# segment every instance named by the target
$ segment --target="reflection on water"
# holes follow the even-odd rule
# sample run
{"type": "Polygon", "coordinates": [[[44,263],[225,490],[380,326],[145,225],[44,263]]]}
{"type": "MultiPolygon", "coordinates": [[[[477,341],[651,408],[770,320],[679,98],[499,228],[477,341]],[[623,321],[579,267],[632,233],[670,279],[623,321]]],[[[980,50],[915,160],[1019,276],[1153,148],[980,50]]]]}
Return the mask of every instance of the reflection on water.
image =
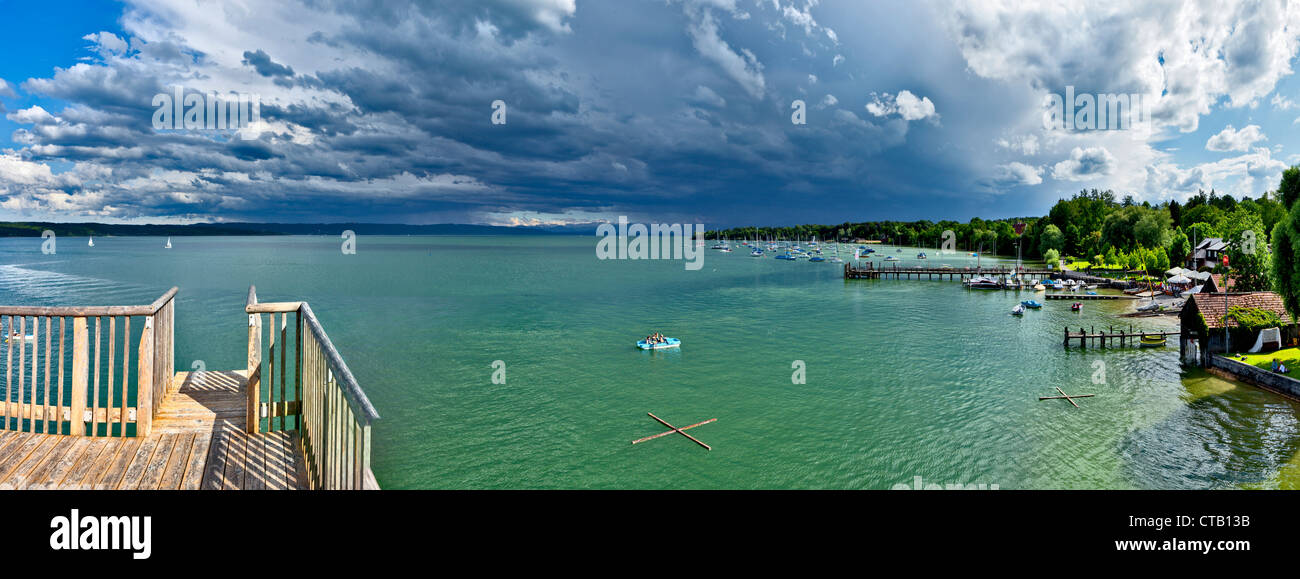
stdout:
{"type": "Polygon", "coordinates": [[[1126,472],[1136,486],[1147,488],[1219,488],[1240,486],[1270,479],[1284,465],[1296,456],[1300,441],[1297,437],[1296,402],[1244,385],[1240,387],[1201,371],[1196,371],[1186,380],[1197,393],[1189,397],[1186,404],[1158,423],[1132,432],[1120,443],[1119,450],[1126,459],[1126,472]]]}

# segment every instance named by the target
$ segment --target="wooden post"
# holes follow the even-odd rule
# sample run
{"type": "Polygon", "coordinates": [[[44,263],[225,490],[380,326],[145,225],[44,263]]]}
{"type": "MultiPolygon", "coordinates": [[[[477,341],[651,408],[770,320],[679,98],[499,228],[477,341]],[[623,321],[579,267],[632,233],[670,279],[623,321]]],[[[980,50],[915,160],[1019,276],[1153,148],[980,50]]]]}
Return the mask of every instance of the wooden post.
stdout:
{"type": "Polygon", "coordinates": [[[87,391],[89,372],[89,348],[87,326],[87,321],[85,317],[74,317],[74,324],[72,386],[70,407],[70,435],[75,436],[85,435],[85,426],[84,415],[87,398],[87,391]]]}
{"type": "Polygon", "coordinates": [[[260,390],[261,368],[261,321],[260,314],[250,314],[248,326],[248,340],[247,369],[248,373],[246,425],[246,432],[257,434],[260,421],[260,390]]]}
{"type": "MultiPolygon", "coordinates": [[[[142,438],[149,436],[151,429],[151,424],[154,394],[154,316],[145,317],[145,324],[139,344],[138,353],[137,391],[136,436],[142,438]]],[[[121,426],[125,430],[125,423],[121,426]]],[[[125,392],[126,382],[123,386],[125,392]]]]}

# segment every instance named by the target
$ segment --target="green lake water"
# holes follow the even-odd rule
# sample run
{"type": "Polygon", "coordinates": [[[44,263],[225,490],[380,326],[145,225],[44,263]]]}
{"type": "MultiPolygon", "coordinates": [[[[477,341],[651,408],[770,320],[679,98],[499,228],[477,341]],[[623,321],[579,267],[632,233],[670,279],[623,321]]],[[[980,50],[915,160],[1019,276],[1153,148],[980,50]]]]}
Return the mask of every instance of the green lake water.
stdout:
{"type": "MultiPolygon", "coordinates": [[[[701,271],[687,271],[681,261],[598,261],[593,237],[359,237],[356,255],[343,255],[338,237],[175,237],[170,251],[157,238],[101,238],[89,249],[84,239],[60,238],[56,255],[41,254],[41,239],[0,239],[0,303],[30,305],[143,305],[177,284],[176,368],[188,370],[197,359],[210,371],[244,367],[247,319],[242,310],[249,285],[256,284],[261,301],[307,300],[383,418],[374,426],[373,471],[385,488],[796,488],[885,489],[899,483],[980,483],[1007,488],[1289,488],[1300,484],[1300,403],[1179,367],[1176,339],[1166,349],[1062,349],[1062,326],[1137,325],[1145,329],[1176,328],[1176,318],[1124,319],[1128,302],[1088,302],[1079,314],[1060,301],[1012,318],[1010,308],[1032,293],[973,291],[949,281],[843,280],[839,265],[751,258],[743,248],[728,255],[706,250],[701,271]],[[646,411],[680,426],[716,417],[718,421],[689,431],[714,448],[709,452],[677,434],[633,446],[629,441],[665,430],[646,411]],[[679,351],[639,352],[633,342],[655,330],[684,341],[679,351]],[[1038,401],[1058,386],[1070,393],[1094,393],[1076,409],[1063,400],[1038,401]],[[492,383],[494,360],[505,362],[506,383],[492,383]],[[807,383],[792,384],[795,360],[803,361],[807,383]]],[[[932,256],[928,264],[973,265],[974,258],[932,256]]]]}

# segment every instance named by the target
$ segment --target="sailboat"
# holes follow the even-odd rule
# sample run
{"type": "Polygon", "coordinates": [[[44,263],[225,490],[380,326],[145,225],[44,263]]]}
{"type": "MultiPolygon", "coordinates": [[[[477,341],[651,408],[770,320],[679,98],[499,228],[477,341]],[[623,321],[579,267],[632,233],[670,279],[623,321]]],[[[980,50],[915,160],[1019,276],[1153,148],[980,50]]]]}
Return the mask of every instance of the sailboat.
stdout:
{"type": "Polygon", "coordinates": [[[93,237],[90,237],[88,243],[88,247],[94,247],[95,243],[94,245],[93,237]]]}
{"type": "Polygon", "coordinates": [[[165,245],[165,249],[171,249],[172,247],[171,239],[169,236],[165,245]]]}

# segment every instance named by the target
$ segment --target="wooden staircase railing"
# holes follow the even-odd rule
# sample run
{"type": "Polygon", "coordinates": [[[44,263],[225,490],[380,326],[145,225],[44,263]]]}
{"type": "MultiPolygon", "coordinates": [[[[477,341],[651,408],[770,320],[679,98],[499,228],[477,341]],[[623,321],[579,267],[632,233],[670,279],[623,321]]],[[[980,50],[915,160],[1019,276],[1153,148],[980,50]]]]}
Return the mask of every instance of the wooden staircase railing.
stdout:
{"type": "Polygon", "coordinates": [[[250,433],[297,429],[312,489],[379,489],[371,468],[371,425],[379,416],[306,302],[258,303],[255,287],[250,287],[245,311],[248,315],[248,350],[247,429],[250,433]],[[292,355],[290,357],[288,316],[294,314],[292,355]],[[268,315],[267,331],[263,330],[263,315],[268,315]],[[264,333],[268,340],[263,348],[264,333]]]}
{"type": "Polygon", "coordinates": [[[177,287],[173,287],[151,304],[144,306],[46,307],[0,306],[0,334],[4,335],[5,395],[0,404],[0,429],[49,434],[110,437],[149,436],[154,415],[168,393],[174,371],[174,318],[177,287]],[[131,344],[137,345],[135,388],[131,389],[131,344]],[[142,318],[138,335],[132,332],[132,318],[142,318]],[[123,331],[117,331],[119,317],[123,331]]]}

